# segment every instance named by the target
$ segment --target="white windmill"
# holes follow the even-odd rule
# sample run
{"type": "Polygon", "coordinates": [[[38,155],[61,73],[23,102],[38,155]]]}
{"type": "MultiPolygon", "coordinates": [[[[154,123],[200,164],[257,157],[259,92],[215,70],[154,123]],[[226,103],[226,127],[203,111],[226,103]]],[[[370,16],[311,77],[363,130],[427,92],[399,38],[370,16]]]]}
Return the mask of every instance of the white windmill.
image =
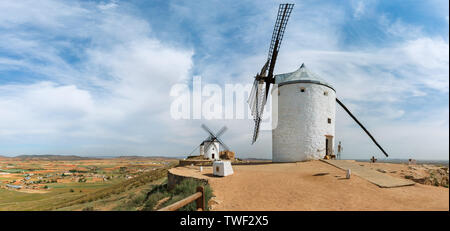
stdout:
{"type": "Polygon", "coordinates": [[[274,76],[273,72],[280,46],[288,20],[294,4],[280,4],[270,46],[268,58],[260,73],[256,75],[251,93],[248,101],[255,123],[252,144],[258,139],[260,123],[270,88],[270,83],[278,86],[271,94],[277,94],[278,102],[278,110],[272,110],[273,119],[277,115],[276,125],[272,132],[272,161],[277,162],[292,162],[323,158],[324,156],[332,154],[335,134],[335,127],[336,101],[350,115],[367,134],[382,152],[387,156],[387,154],[366,129],[336,97],[336,92],[332,86],[310,71],[302,64],[299,69],[293,72],[274,76]]]}
{"type": "Polygon", "coordinates": [[[220,160],[220,149],[221,145],[225,150],[230,150],[223,142],[219,137],[220,136],[227,130],[226,126],[222,127],[215,135],[206,125],[202,124],[201,126],[209,135],[200,145],[200,156],[202,156],[207,159],[214,160],[220,160]]]}

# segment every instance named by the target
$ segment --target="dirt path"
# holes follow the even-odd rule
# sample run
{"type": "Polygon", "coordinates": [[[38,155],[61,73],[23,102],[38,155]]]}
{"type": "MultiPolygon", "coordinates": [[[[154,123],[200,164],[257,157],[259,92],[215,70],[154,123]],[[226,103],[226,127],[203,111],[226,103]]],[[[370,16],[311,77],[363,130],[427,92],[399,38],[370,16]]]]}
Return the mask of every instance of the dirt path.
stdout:
{"type": "Polygon", "coordinates": [[[275,164],[233,166],[235,174],[223,178],[213,177],[211,167],[203,167],[203,172],[199,172],[198,167],[184,167],[172,169],[174,173],[208,179],[219,204],[215,205],[213,210],[445,210],[449,211],[449,192],[448,188],[417,184],[409,186],[394,188],[381,188],[361,178],[354,176],[350,179],[345,179],[345,172],[328,164],[318,161],[310,161],[310,162],[275,164]],[[319,173],[329,173],[324,175],[319,173]]]}

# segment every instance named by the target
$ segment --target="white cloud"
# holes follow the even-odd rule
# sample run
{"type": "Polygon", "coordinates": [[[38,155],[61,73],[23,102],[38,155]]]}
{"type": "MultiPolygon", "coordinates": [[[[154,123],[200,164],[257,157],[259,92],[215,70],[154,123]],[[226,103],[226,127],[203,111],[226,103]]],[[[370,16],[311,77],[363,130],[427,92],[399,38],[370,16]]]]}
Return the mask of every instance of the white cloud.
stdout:
{"type": "Polygon", "coordinates": [[[93,5],[81,5],[77,7],[59,2],[45,1],[30,11],[30,5],[9,2],[0,6],[13,10],[15,14],[0,16],[0,22],[8,23],[8,27],[0,23],[0,28],[11,31],[0,44],[0,48],[13,55],[0,58],[0,69],[30,70],[41,76],[30,83],[0,85],[0,121],[0,135],[4,140],[17,143],[21,140],[39,144],[54,142],[41,149],[18,147],[14,150],[7,150],[12,153],[57,152],[58,143],[70,137],[71,143],[62,153],[72,153],[99,154],[115,152],[126,154],[135,153],[155,153],[149,151],[149,145],[159,137],[158,129],[165,126],[158,123],[160,113],[169,109],[168,92],[173,84],[186,80],[192,64],[193,51],[169,46],[151,37],[151,30],[147,23],[128,14],[115,3],[115,7],[100,4],[98,7],[109,11],[104,13],[95,10],[93,5]],[[80,47],[75,53],[79,55],[80,61],[75,64],[69,63],[60,56],[65,48],[76,49],[76,43],[61,43],[61,39],[50,43],[44,40],[46,36],[61,36],[72,39],[88,39],[90,43],[80,47]],[[40,9],[45,12],[52,8],[48,15],[50,21],[37,19],[33,12],[40,9]],[[21,26],[27,24],[32,24],[41,29],[41,33],[30,32],[21,26]],[[79,23],[79,27],[69,28],[71,23],[79,23]],[[53,27],[67,27],[68,31],[60,30],[53,27]],[[34,142],[30,137],[40,136],[34,142]],[[60,18],[69,14],[69,18],[60,18]],[[58,21],[59,25],[55,25],[53,21],[58,21]],[[39,80],[43,77],[50,80],[39,80]],[[78,148],[70,147],[79,144],[78,148]],[[22,17],[16,15],[28,15],[22,17]]]}
{"type": "Polygon", "coordinates": [[[359,18],[364,14],[365,8],[366,7],[364,1],[357,1],[355,2],[354,0],[353,4],[354,2],[354,10],[353,15],[355,18],[359,18]]]}
{"type": "MultiPolygon", "coordinates": [[[[1,1],[0,29],[4,32],[0,41],[0,51],[15,55],[0,57],[0,70],[26,70],[43,79],[30,82],[0,85],[0,152],[13,154],[24,153],[103,154],[157,154],[173,155],[188,154],[206,135],[199,126],[203,122],[216,131],[226,124],[229,128],[222,140],[242,157],[271,157],[271,132],[262,131],[256,145],[250,145],[253,128],[253,120],[173,120],[170,116],[170,87],[177,83],[189,83],[190,71],[195,63],[205,83],[249,83],[265,60],[274,18],[274,2],[256,4],[258,14],[248,16],[248,24],[238,24],[246,29],[235,39],[261,48],[252,53],[234,52],[225,49],[229,38],[223,35],[237,25],[214,22],[214,11],[208,12],[200,5],[198,11],[206,14],[198,15],[195,9],[180,3],[171,4],[171,12],[181,13],[176,24],[188,17],[201,17],[194,21],[200,28],[205,47],[223,48],[224,55],[217,57],[208,52],[194,63],[192,48],[175,47],[157,39],[148,22],[129,14],[128,7],[124,2],[81,3],[58,1],[1,1]],[[76,62],[67,62],[63,54],[72,54],[76,62]]],[[[423,111],[424,104],[414,108],[403,106],[406,102],[427,96],[432,92],[448,95],[448,39],[426,36],[422,29],[408,25],[400,20],[388,21],[381,15],[377,22],[389,35],[401,38],[393,44],[342,49],[342,27],[348,19],[345,8],[325,3],[317,5],[301,1],[296,5],[286,32],[276,68],[277,73],[294,71],[302,62],[335,86],[338,96],[354,112],[386,149],[405,158],[412,154],[425,158],[429,152],[435,158],[448,158],[448,105],[435,106],[431,111],[423,111]],[[406,144],[410,139],[414,144],[406,144]]],[[[343,140],[347,153],[366,157],[369,152],[377,152],[376,148],[348,116],[338,111],[337,139],[343,140]]],[[[374,15],[372,3],[355,1],[353,15],[358,18],[374,15]]],[[[223,6],[224,10],[234,11],[223,6]]]]}
{"type": "Polygon", "coordinates": [[[98,5],[98,8],[102,10],[107,10],[112,9],[117,7],[118,5],[116,1],[111,1],[113,2],[106,3],[102,3],[98,5]]]}
{"type": "Polygon", "coordinates": [[[380,22],[388,34],[393,36],[405,38],[409,39],[412,38],[416,38],[422,35],[422,27],[420,26],[415,26],[409,25],[405,23],[401,20],[397,19],[393,22],[391,22],[384,17],[383,18],[383,14],[381,18],[380,16],[380,22]]]}

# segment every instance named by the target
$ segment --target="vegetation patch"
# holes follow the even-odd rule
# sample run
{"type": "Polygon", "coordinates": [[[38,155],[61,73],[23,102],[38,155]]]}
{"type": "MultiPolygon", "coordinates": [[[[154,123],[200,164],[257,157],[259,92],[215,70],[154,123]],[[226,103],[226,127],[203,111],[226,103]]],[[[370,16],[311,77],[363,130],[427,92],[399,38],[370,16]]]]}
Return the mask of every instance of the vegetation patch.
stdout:
{"type": "MultiPolygon", "coordinates": [[[[147,184],[153,181],[167,176],[168,169],[170,169],[174,164],[168,166],[148,172],[143,173],[136,177],[127,180],[93,192],[82,195],[78,198],[65,201],[52,208],[52,209],[56,209],[73,206],[74,205],[87,203],[103,199],[126,192],[130,190],[147,184]]],[[[134,205],[138,205],[139,199],[135,199],[132,206],[125,205],[121,208],[116,208],[119,210],[133,210],[131,209],[134,205]]],[[[145,199],[145,196],[141,197],[145,199]]]]}
{"type": "MultiPolygon", "coordinates": [[[[196,190],[198,186],[203,186],[205,195],[205,207],[208,211],[208,202],[213,195],[212,190],[210,186],[202,182],[198,181],[194,179],[189,178],[182,181],[178,184],[172,189],[168,189],[167,184],[163,184],[154,186],[152,190],[148,193],[142,209],[147,211],[156,210],[172,204],[185,198],[197,192],[196,190]]],[[[195,201],[179,209],[179,211],[196,211],[196,205],[195,201]]]]}

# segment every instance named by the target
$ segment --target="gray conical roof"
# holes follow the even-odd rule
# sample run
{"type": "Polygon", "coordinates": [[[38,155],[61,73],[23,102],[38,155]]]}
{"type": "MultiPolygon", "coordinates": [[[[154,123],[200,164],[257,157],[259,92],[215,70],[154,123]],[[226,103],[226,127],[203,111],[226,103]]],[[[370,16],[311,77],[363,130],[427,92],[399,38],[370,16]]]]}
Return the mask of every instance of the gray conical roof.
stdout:
{"type": "Polygon", "coordinates": [[[304,63],[300,66],[300,68],[293,72],[282,74],[276,75],[275,78],[275,83],[281,86],[282,85],[294,83],[314,83],[326,86],[334,90],[334,89],[331,84],[328,83],[316,74],[307,69],[304,63]]]}

